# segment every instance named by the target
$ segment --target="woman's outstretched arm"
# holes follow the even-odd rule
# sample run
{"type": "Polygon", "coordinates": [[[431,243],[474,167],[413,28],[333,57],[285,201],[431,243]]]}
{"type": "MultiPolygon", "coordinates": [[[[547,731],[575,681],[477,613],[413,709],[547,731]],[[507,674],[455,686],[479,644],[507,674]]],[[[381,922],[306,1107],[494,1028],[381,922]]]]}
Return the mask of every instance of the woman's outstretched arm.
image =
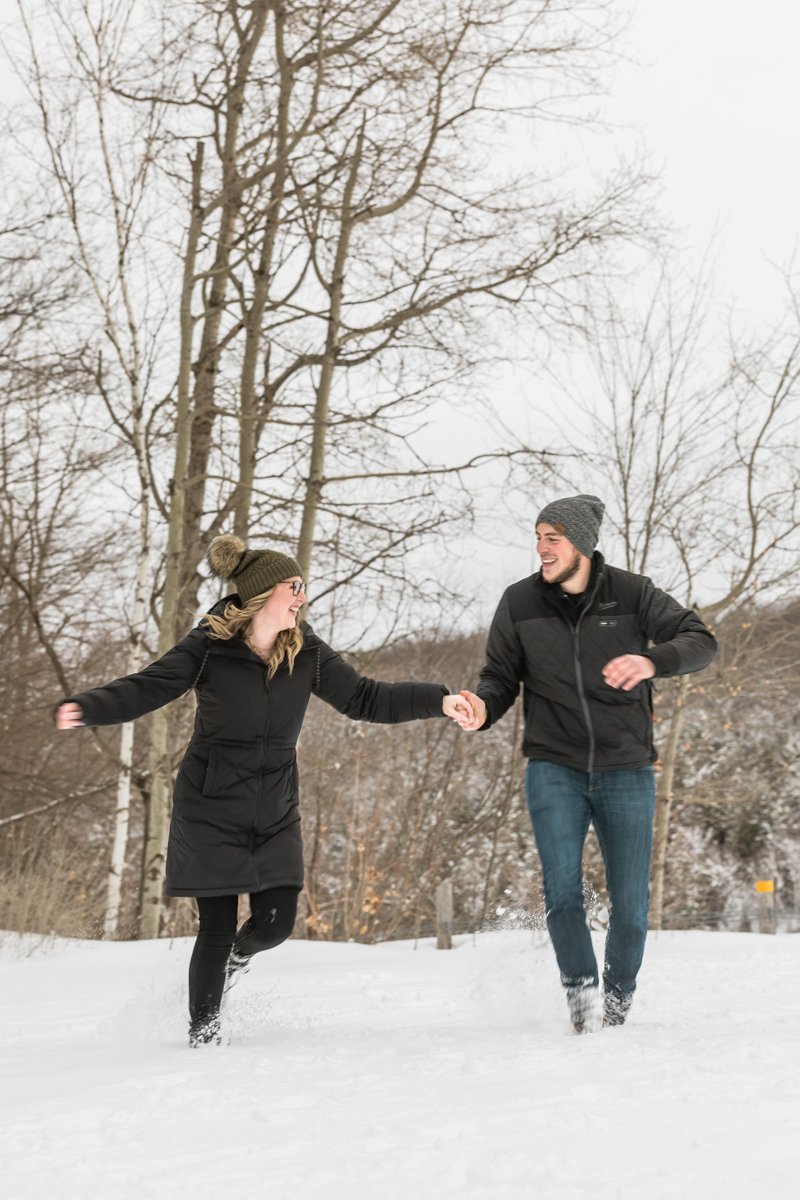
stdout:
{"type": "Polygon", "coordinates": [[[460,724],[472,718],[472,708],[464,697],[450,695],[447,687],[442,684],[407,682],[390,683],[362,676],[335,651],[322,641],[317,649],[319,666],[315,689],[318,696],[351,719],[380,723],[395,723],[446,715],[460,724]]]}
{"type": "Polygon", "coordinates": [[[202,666],[208,643],[206,633],[197,628],[162,657],[135,674],[120,678],[102,686],[65,698],[56,709],[55,722],[58,729],[119,724],[135,719],[162,706],[179,697],[194,685],[202,666]]]}

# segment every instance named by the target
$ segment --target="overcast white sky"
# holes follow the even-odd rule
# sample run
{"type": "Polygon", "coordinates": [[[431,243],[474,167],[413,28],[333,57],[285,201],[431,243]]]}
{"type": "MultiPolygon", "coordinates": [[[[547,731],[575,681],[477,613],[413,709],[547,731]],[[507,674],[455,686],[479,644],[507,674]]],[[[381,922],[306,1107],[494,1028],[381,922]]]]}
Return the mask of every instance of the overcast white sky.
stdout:
{"type": "MultiPolygon", "coordinates": [[[[800,11],[784,0],[767,0],[758,7],[740,0],[638,0],[624,40],[627,58],[614,69],[603,111],[612,128],[604,139],[580,138],[589,168],[612,164],[620,152],[629,157],[641,152],[660,179],[656,192],[663,216],[676,227],[685,267],[697,265],[713,244],[714,280],[721,329],[730,310],[733,319],[761,332],[779,321],[786,291],[778,270],[789,266],[800,238],[800,174],[796,154],[800,85],[797,58],[800,30],[800,11]]],[[[529,514],[519,513],[519,524],[504,523],[496,536],[482,537],[470,559],[470,573],[495,583],[494,592],[538,566],[532,551],[532,523],[543,499],[540,486],[532,478],[529,514]]],[[[534,407],[526,398],[544,387],[524,366],[508,384],[505,400],[511,412],[531,413],[534,407]]],[[[479,419],[469,420],[473,445],[482,446],[479,419]]]]}
{"type": "MultiPolygon", "coordinates": [[[[631,63],[620,62],[614,73],[607,113],[620,127],[615,139],[630,148],[638,141],[663,175],[663,205],[698,249],[706,246],[715,229],[720,230],[720,274],[723,285],[757,315],[770,308],[779,293],[767,261],[786,262],[800,233],[800,171],[796,162],[797,114],[800,107],[800,73],[797,68],[797,48],[800,41],[800,8],[786,0],[764,0],[757,6],[746,0],[634,0],[631,21],[624,40],[631,63]]],[[[3,6],[0,28],[4,34],[17,25],[16,3],[3,6]]],[[[20,95],[14,80],[5,71],[0,82],[0,99],[20,95]]]]}
{"type": "Polygon", "coordinates": [[[627,40],[640,65],[619,68],[609,110],[618,120],[634,122],[655,165],[663,170],[663,206],[700,251],[719,230],[719,283],[736,301],[738,309],[758,320],[771,318],[778,310],[780,288],[769,260],[784,266],[794,251],[800,230],[800,172],[796,158],[800,78],[797,55],[800,14],[796,6],[783,0],[764,0],[759,6],[739,0],[670,0],[669,4],[641,0],[636,7],[627,40]]]}

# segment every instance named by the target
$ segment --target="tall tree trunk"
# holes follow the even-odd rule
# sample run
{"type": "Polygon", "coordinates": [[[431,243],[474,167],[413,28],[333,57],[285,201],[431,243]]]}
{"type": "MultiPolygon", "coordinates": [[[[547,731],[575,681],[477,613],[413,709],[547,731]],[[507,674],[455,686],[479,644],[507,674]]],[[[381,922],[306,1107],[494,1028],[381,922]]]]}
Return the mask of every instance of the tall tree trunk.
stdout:
{"type": "Polygon", "coordinates": [[[364,128],[363,122],[357,138],[350,171],[343,193],[340,229],[329,292],[330,300],[325,349],[313,414],[312,444],[297,554],[297,559],[303,577],[307,580],[309,575],[317,516],[324,482],[324,470],[331,388],[338,355],[345,273],[353,227],[352,202],[362,156],[364,128]]]}
{"type": "Polygon", "coordinates": [[[106,887],[106,903],[103,928],[103,936],[108,939],[114,939],[119,931],[119,920],[121,908],[122,878],[125,864],[130,817],[131,777],[134,737],[133,722],[122,725],[119,752],[121,765],[117,786],[113,841],[106,887]]]}
{"type": "Polygon", "coordinates": [[[169,820],[171,783],[170,724],[164,709],[160,709],[151,720],[150,761],[150,788],[147,800],[147,813],[140,901],[139,929],[141,938],[158,938],[160,930],[163,878],[169,820]]]}
{"type": "MultiPolygon", "coordinates": [[[[235,75],[225,105],[225,131],[222,155],[221,206],[210,285],[197,363],[182,535],[184,555],[180,603],[183,607],[195,608],[198,581],[195,564],[202,554],[202,525],[208,465],[215,419],[215,399],[220,357],[220,335],[230,277],[230,258],[242,196],[237,161],[238,142],[244,110],[245,92],[255,54],[264,33],[271,4],[264,0],[255,0],[249,25],[243,32],[235,75]]],[[[246,424],[246,416],[243,412],[242,425],[246,424]]]]}
{"type": "MultiPolygon", "coordinates": [[[[183,537],[186,486],[190,449],[190,396],[193,324],[191,307],[198,247],[203,218],[200,200],[203,163],[203,143],[199,142],[192,164],[192,206],[184,263],[180,308],[180,350],[175,427],[175,456],[169,510],[166,563],[158,652],[161,656],[174,645],[177,635],[180,585],[184,553],[183,537]]],[[[151,739],[149,761],[150,785],[148,800],[140,902],[140,933],[143,938],[156,938],[159,932],[162,897],[162,884],[168,822],[171,772],[169,708],[156,710],[150,717],[151,739]]]]}
{"type": "Polygon", "coordinates": [[[269,294],[274,254],[289,167],[289,108],[294,77],[286,62],[283,38],[285,16],[282,6],[276,5],[274,14],[275,24],[275,53],[281,76],[276,125],[277,143],[276,166],[265,216],[265,227],[256,275],[253,298],[245,320],[245,342],[240,382],[239,471],[234,494],[234,533],[245,541],[248,537],[257,447],[261,431],[271,409],[271,398],[266,397],[259,413],[256,398],[256,377],[262,341],[263,316],[269,294]]]}

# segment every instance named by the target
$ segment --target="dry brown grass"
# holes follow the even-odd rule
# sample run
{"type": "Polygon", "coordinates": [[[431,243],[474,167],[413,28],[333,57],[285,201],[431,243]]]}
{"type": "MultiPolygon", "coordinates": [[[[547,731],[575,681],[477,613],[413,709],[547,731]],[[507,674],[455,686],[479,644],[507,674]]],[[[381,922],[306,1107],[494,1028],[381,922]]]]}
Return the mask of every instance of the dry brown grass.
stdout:
{"type": "Polygon", "coordinates": [[[66,937],[97,938],[102,933],[103,899],[100,890],[88,883],[84,873],[77,868],[70,850],[63,839],[49,838],[34,841],[24,840],[19,832],[7,834],[4,839],[0,877],[0,929],[17,932],[66,937]]]}

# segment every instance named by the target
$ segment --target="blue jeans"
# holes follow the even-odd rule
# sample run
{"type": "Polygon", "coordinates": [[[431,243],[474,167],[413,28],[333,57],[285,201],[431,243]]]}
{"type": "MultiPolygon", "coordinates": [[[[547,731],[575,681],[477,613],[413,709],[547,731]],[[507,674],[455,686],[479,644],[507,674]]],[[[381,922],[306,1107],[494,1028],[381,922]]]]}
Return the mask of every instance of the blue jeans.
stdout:
{"type": "Polygon", "coordinates": [[[594,825],[605,866],[611,913],[606,943],[603,977],[606,994],[629,1000],[635,988],[646,940],[655,789],[652,767],[589,773],[543,761],[530,761],[526,773],[526,798],[542,866],[548,927],[565,988],[598,981],[598,969],[584,907],[582,861],[583,849],[590,822],[594,825]]]}

